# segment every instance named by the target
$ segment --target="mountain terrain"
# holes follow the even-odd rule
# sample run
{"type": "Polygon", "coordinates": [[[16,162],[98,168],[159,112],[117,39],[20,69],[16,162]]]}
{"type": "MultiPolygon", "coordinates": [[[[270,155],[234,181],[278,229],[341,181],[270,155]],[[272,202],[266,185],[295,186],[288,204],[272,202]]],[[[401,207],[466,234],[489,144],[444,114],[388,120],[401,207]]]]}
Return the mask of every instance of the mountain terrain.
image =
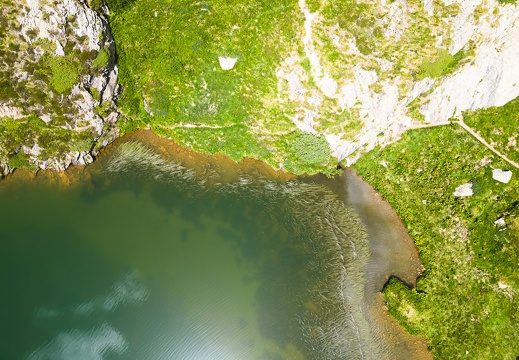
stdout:
{"type": "Polygon", "coordinates": [[[413,290],[392,279],[383,291],[390,311],[410,333],[424,336],[436,358],[513,358],[519,355],[519,314],[517,310],[519,251],[518,189],[519,153],[519,7],[515,0],[380,0],[376,1],[344,0],[215,1],[197,2],[182,0],[2,0],[0,23],[0,173],[4,177],[16,169],[64,171],[69,165],[85,165],[93,161],[101,149],[117,138],[138,128],[147,128],[186,147],[208,154],[224,154],[236,161],[249,157],[262,160],[275,168],[299,174],[322,172],[333,176],[339,164],[351,166],[392,204],[415,241],[427,271],[413,290]]]}

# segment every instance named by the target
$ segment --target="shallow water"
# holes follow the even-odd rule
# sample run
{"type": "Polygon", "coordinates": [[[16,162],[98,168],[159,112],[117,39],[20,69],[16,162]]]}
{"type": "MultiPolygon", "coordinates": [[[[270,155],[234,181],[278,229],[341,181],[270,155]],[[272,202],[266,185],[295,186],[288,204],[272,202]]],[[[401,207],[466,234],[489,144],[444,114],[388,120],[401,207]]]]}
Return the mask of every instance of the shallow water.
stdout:
{"type": "Polygon", "coordinates": [[[368,220],[379,215],[378,227],[386,221],[385,228],[398,227],[398,219],[380,209],[388,205],[370,207],[370,202],[377,201],[369,187],[349,172],[334,181],[317,178],[298,179],[249,164],[238,167],[225,161],[201,161],[190,154],[172,155],[169,143],[147,143],[142,137],[120,142],[86,170],[72,169],[67,176],[45,172],[31,181],[15,176],[0,185],[0,269],[2,289],[0,296],[0,359],[339,359],[422,358],[425,346],[402,332],[384,311],[378,292],[390,275],[397,275],[412,284],[420,269],[413,245],[398,229],[382,232],[368,220]]]}

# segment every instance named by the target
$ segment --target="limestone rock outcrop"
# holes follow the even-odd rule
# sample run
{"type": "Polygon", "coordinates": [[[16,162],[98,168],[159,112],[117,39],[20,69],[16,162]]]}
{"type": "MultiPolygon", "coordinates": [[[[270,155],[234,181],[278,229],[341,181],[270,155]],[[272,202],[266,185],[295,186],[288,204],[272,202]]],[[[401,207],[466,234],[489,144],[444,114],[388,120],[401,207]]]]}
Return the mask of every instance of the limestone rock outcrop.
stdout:
{"type": "Polygon", "coordinates": [[[119,117],[115,107],[120,88],[118,81],[118,71],[115,61],[115,45],[105,15],[109,12],[106,7],[93,11],[84,0],[58,0],[51,3],[44,0],[26,0],[19,4],[13,3],[1,11],[9,20],[7,44],[18,53],[13,52],[0,70],[8,88],[4,93],[10,92],[12,96],[3,96],[0,100],[0,125],[13,120],[18,120],[17,134],[0,138],[0,162],[4,175],[20,164],[12,158],[23,158],[24,164],[32,168],[63,170],[71,164],[86,164],[92,161],[99,148],[116,138],[118,134],[115,124],[119,117]],[[30,151],[36,148],[40,151],[30,151]]]}
{"type": "Polygon", "coordinates": [[[332,154],[350,165],[364,152],[395,141],[408,129],[449,123],[450,118],[460,117],[463,111],[503,105],[519,95],[519,5],[501,4],[496,0],[455,0],[412,2],[401,0],[364,4],[362,16],[367,19],[366,10],[376,15],[360,28],[354,14],[345,26],[345,17],[329,18],[330,10],[324,7],[311,13],[305,0],[300,0],[299,5],[304,16],[304,31],[301,42],[305,54],[292,56],[281,63],[278,72],[279,86],[299,111],[293,122],[303,132],[324,134],[329,142],[332,154]],[[328,118],[346,118],[335,128],[324,126],[328,118]],[[371,34],[366,43],[362,35],[367,32],[371,34]],[[361,126],[356,125],[347,118],[354,118],[361,126]]]}

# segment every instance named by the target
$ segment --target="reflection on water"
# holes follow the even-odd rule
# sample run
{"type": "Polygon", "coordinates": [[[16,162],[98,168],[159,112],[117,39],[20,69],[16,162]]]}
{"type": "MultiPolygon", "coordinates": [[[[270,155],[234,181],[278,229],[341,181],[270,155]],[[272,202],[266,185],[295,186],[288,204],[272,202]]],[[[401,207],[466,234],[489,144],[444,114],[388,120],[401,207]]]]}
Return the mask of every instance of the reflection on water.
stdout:
{"type": "Polygon", "coordinates": [[[121,353],[125,351],[127,345],[123,336],[110,326],[106,324],[102,325],[87,332],[75,330],[60,333],[49,342],[36,350],[28,356],[28,360],[67,360],[71,359],[94,360],[103,360],[110,352],[121,353]]]}
{"type": "MultiPolygon", "coordinates": [[[[3,334],[0,358],[57,359],[378,359],[400,355],[411,358],[414,345],[395,347],[389,342],[387,321],[374,297],[373,285],[381,281],[365,270],[373,267],[374,237],[361,220],[363,214],[325,181],[297,180],[279,181],[259,170],[237,171],[220,164],[208,163],[204,166],[189,166],[149,145],[134,141],[121,143],[91,166],[83,181],[66,190],[60,190],[49,181],[43,185],[4,183],[0,193],[0,201],[11,205],[0,209],[1,240],[0,273],[6,274],[6,291],[0,295],[0,325],[3,334]]],[[[393,339],[404,344],[406,339],[393,334],[393,339]]]]}
{"type": "Polygon", "coordinates": [[[131,303],[144,301],[147,296],[147,289],[138,281],[138,272],[135,270],[126,275],[122,280],[116,282],[112,287],[109,293],[105,295],[96,297],[95,298],[73,306],[62,309],[55,309],[43,308],[37,309],[37,316],[43,318],[53,318],[70,314],[87,316],[96,311],[104,311],[106,312],[113,311],[118,307],[127,303],[131,303]]]}

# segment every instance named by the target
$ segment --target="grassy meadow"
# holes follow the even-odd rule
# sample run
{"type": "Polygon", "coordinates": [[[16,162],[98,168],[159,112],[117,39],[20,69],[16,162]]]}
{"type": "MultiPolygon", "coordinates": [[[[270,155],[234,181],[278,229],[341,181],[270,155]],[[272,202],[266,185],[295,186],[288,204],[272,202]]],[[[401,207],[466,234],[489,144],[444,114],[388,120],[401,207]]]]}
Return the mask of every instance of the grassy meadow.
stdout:
{"type": "MultiPolygon", "coordinates": [[[[437,359],[514,359],[519,353],[519,312],[518,308],[519,282],[517,275],[519,263],[519,182],[518,171],[485,147],[455,123],[449,126],[409,131],[396,143],[381,149],[377,149],[363,156],[354,166],[362,177],[374,186],[399,214],[416,244],[426,271],[412,291],[396,279],[391,280],[384,293],[390,311],[410,333],[423,335],[429,342],[432,353],[437,359]],[[512,180],[507,185],[492,179],[492,168],[513,170],[512,180]],[[471,181],[474,195],[470,197],[454,197],[453,192],[459,186],[471,181]]],[[[517,99],[500,108],[492,108],[464,114],[465,121],[477,128],[484,137],[498,131],[512,138],[517,138],[519,103],[517,99]]],[[[496,138],[495,143],[512,157],[517,156],[517,147],[507,146],[496,138]]]]}

